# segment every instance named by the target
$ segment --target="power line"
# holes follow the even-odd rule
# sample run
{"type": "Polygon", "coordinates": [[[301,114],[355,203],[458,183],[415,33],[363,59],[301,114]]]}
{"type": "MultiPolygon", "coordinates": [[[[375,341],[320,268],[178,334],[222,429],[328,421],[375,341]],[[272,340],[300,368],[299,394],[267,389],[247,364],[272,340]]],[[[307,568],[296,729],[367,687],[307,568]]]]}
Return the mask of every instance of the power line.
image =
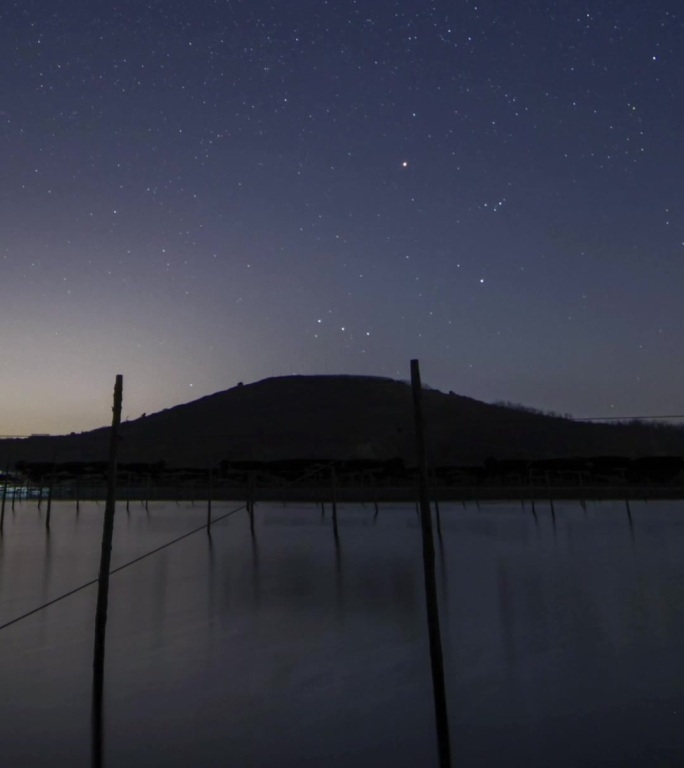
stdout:
{"type": "Polygon", "coordinates": [[[573,418],[574,421],[590,422],[593,421],[640,421],[659,420],[684,419],[684,414],[678,415],[641,416],[619,416],[597,417],[589,417],[573,418]]]}

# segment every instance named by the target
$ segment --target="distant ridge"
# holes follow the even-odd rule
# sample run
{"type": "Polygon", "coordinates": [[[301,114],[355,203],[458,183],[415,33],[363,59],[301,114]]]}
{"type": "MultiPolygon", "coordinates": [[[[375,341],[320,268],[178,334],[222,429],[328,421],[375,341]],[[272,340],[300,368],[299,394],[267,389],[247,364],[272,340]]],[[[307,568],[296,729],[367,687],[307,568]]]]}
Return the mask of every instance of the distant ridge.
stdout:
{"type": "MultiPolygon", "coordinates": [[[[166,461],[169,466],[203,466],[223,460],[272,460],[298,458],[342,459],[358,458],[383,460],[399,457],[411,465],[414,461],[413,420],[410,384],[386,378],[348,375],[279,376],[235,387],[122,424],[119,461],[166,461]]],[[[595,424],[535,413],[509,406],[487,404],[472,398],[425,388],[424,405],[431,463],[441,466],[482,464],[488,457],[528,459],[607,455],[617,456],[684,455],[684,428],[644,424],[595,424]]],[[[102,460],[106,457],[108,427],[76,435],[0,440],[0,461],[52,461],[56,455],[58,462],[102,460]]]]}

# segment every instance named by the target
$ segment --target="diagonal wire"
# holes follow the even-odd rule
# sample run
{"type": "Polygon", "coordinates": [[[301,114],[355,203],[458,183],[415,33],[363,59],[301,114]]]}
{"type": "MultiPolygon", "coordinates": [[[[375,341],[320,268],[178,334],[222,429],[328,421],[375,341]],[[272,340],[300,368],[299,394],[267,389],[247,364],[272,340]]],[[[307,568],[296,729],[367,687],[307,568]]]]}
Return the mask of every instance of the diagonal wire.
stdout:
{"type": "MultiPolygon", "coordinates": [[[[241,510],[247,508],[244,504],[212,520],[211,524],[206,523],[167,542],[109,571],[109,575],[119,572],[144,559],[205,529],[210,525],[217,523],[241,510]]],[[[95,584],[99,581],[99,577],[90,580],[71,590],[51,600],[46,602],[35,608],[1,625],[0,626],[0,631],[14,624],[95,584]]]]}
{"type": "MultiPolygon", "coordinates": [[[[210,526],[219,522],[246,508],[245,503],[213,519],[210,523],[206,523],[191,530],[129,561],[109,571],[109,575],[113,575],[201,531],[206,530],[210,526]]],[[[55,598],[40,605],[35,608],[0,625],[0,631],[29,617],[99,582],[99,577],[90,580],[71,590],[55,598]]],[[[328,463],[311,470],[299,477],[286,483],[284,487],[292,485],[320,472],[324,469],[338,463],[338,460],[333,460],[328,463]]]]}

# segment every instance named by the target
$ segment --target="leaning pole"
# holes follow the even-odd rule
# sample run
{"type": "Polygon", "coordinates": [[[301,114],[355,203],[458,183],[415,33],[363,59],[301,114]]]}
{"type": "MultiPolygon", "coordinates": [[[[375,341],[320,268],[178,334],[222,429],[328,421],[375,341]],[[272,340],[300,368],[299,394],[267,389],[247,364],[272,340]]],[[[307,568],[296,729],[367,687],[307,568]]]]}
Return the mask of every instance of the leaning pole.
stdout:
{"type": "Polygon", "coordinates": [[[440,768],[451,768],[450,740],[440,627],[435,572],[435,558],[429,495],[428,474],[422,411],[422,389],[418,359],[414,359],[411,363],[411,379],[413,398],[417,457],[419,474],[420,510],[423,554],[424,577],[434,702],[440,768]]]}
{"type": "Polygon", "coordinates": [[[105,635],[107,615],[109,579],[116,494],[118,434],[121,416],[123,387],[123,375],[117,375],[115,383],[112,425],[110,434],[108,480],[102,539],[95,624],[94,656],[93,661],[93,765],[97,767],[102,765],[102,708],[104,677],[105,635]]]}

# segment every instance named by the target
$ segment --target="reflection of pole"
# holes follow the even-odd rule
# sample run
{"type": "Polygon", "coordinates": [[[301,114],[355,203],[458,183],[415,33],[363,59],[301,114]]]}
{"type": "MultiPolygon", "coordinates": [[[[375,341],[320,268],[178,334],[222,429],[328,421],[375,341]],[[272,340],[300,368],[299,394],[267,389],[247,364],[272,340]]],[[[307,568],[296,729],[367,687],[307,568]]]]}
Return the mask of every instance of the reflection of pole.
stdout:
{"type": "Polygon", "coordinates": [[[110,438],[108,478],[106,504],[104,518],[97,600],[94,652],[93,701],[93,764],[100,767],[102,760],[101,726],[104,673],[105,635],[107,616],[109,579],[116,494],[118,433],[121,414],[123,386],[123,376],[117,374],[114,391],[113,417],[110,438]]]}
{"type": "Polygon", "coordinates": [[[435,559],[429,495],[428,478],[422,411],[422,390],[418,360],[411,360],[411,379],[413,395],[417,458],[419,467],[419,481],[424,573],[434,700],[440,768],[447,768],[451,765],[449,729],[444,674],[435,573],[435,559]]]}

